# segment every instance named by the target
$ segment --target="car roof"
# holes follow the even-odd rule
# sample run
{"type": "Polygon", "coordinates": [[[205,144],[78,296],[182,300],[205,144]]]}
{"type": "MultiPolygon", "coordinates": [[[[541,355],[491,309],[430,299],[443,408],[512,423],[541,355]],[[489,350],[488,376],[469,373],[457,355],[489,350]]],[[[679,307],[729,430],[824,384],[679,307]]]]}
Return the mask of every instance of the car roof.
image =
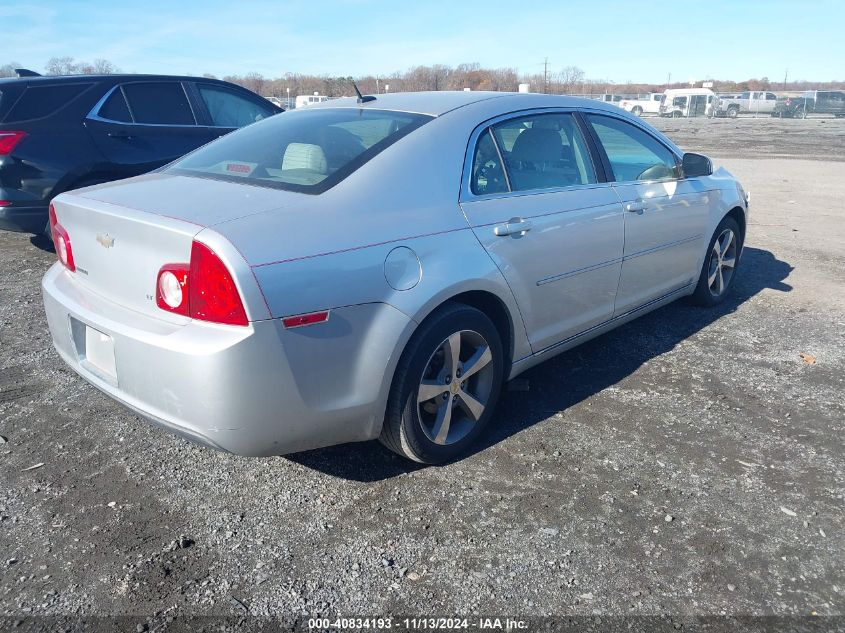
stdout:
{"type": "Polygon", "coordinates": [[[15,85],[32,84],[36,85],[41,84],[87,81],[108,81],[115,82],[133,80],[160,80],[183,81],[197,81],[223,83],[228,84],[228,82],[210,78],[192,76],[149,74],[135,74],[126,73],[122,74],[88,74],[24,77],[0,78],[0,85],[11,84],[15,85]]]}
{"type": "MultiPolygon", "coordinates": [[[[437,116],[465,106],[495,99],[507,99],[509,108],[514,110],[522,108],[543,107],[591,107],[599,109],[605,109],[602,101],[559,95],[550,95],[539,93],[500,92],[484,91],[431,91],[429,92],[401,92],[378,95],[374,100],[360,103],[354,97],[335,99],[307,106],[308,110],[319,108],[352,108],[401,111],[437,116]]],[[[619,110],[616,106],[606,106],[611,111],[619,110]]]]}

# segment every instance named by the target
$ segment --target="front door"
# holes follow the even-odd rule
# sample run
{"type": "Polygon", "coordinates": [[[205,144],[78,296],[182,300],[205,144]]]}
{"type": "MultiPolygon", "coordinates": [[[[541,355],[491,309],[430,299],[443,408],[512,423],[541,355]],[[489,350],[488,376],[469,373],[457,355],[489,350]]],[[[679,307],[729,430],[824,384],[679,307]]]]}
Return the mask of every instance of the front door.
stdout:
{"type": "Polygon", "coordinates": [[[615,181],[613,186],[624,208],[624,255],[614,314],[617,316],[689,285],[697,278],[711,196],[701,179],[682,179],[676,155],[659,140],[641,128],[612,116],[589,114],[586,116],[604,152],[615,181]]]}
{"type": "Polygon", "coordinates": [[[555,344],[606,320],[612,315],[622,258],[623,214],[617,197],[610,185],[599,181],[578,123],[570,113],[557,112],[524,115],[503,121],[483,130],[475,143],[469,178],[461,206],[474,232],[506,279],[517,300],[532,348],[535,352],[555,344]]]}

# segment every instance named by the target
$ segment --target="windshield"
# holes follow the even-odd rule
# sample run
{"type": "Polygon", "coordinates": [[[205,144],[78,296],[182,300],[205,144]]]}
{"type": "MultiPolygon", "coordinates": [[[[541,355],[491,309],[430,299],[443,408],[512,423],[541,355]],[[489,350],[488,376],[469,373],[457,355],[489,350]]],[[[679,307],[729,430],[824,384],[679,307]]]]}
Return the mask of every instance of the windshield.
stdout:
{"type": "Polygon", "coordinates": [[[314,194],[323,192],[341,181],[390,145],[434,117],[404,112],[350,108],[332,108],[307,110],[280,114],[222,137],[170,165],[165,171],[178,174],[241,182],[314,194]]]}

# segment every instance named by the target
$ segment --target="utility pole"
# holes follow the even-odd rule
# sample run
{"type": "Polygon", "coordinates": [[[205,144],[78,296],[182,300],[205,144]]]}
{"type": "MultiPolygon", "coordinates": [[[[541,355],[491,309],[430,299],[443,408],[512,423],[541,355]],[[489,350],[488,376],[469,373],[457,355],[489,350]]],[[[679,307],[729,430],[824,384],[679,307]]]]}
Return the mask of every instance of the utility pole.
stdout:
{"type": "Polygon", "coordinates": [[[783,90],[786,90],[786,86],[788,77],[788,67],[785,71],[785,73],[783,85],[783,90]]]}
{"type": "Polygon", "coordinates": [[[671,84],[671,73],[672,72],[668,73],[667,82],[667,89],[669,89],[671,84]]]}
{"type": "Polygon", "coordinates": [[[544,93],[548,94],[548,57],[546,57],[544,61],[544,93]]]}

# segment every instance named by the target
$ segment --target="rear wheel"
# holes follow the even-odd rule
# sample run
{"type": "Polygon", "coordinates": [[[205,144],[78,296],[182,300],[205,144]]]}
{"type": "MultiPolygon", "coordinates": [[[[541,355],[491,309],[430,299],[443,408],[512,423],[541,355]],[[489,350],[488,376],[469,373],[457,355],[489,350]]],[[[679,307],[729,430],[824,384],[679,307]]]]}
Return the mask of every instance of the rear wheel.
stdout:
{"type": "Polygon", "coordinates": [[[477,309],[461,304],[447,304],[426,320],[410,341],[399,362],[391,389],[380,441],[392,450],[414,461],[431,464],[446,462],[465,452],[482,434],[492,415],[497,401],[503,378],[504,355],[500,336],[492,321],[477,309]]]}
{"type": "Polygon", "coordinates": [[[737,108],[729,108],[727,112],[729,118],[733,118],[734,119],[738,117],[739,112],[737,108]]]}
{"type": "Polygon", "coordinates": [[[806,110],[802,109],[799,109],[794,112],[793,117],[799,119],[806,119],[807,115],[806,110]]]}
{"type": "Polygon", "coordinates": [[[691,298],[694,304],[705,306],[712,306],[722,302],[729,292],[735,276],[740,254],[742,249],[742,236],[737,222],[732,217],[725,217],[719,224],[710,241],[708,253],[702,268],[696,289],[691,298]]]}
{"type": "Polygon", "coordinates": [[[641,116],[643,112],[643,108],[639,106],[635,106],[632,110],[632,113],[637,116],[641,116]]]}

